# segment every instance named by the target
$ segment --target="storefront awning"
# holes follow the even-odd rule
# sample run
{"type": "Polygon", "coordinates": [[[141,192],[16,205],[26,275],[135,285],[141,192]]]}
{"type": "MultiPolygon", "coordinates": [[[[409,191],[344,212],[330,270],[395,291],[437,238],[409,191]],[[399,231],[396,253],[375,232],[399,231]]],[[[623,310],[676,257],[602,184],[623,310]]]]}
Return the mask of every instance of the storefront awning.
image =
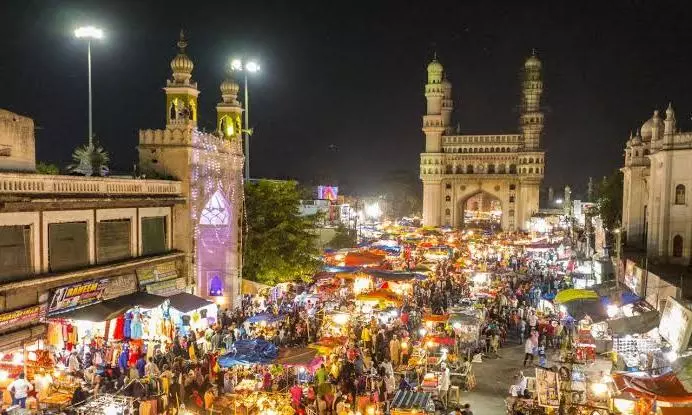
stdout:
{"type": "Polygon", "coordinates": [[[101,322],[110,320],[117,317],[133,307],[138,306],[147,309],[154,308],[164,303],[167,298],[143,292],[134,293],[100,302],[95,304],[72,310],[51,316],[52,319],[68,319],[82,321],[101,322]]]}
{"type": "Polygon", "coordinates": [[[214,304],[213,302],[195,295],[183,292],[183,293],[176,294],[168,298],[170,301],[170,306],[183,313],[185,313],[205,307],[209,305],[214,304]]]}

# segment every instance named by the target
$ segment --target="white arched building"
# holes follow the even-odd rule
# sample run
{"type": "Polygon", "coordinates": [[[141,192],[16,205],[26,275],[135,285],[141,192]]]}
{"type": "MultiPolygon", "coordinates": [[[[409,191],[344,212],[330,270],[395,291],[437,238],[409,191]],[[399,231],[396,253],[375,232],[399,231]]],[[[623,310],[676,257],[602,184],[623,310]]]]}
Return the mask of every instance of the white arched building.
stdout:
{"type": "Polygon", "coordinates": [[[692,166],[692,132],[676,132],[676,121],[674,111],[670,103],[663,119],[657,109],[651,118],[644,123],[639,131],[627,140],[625,151],[625,163],[621,170],[624,176],[622,225],[627,245],[646,249],[649,256],[660,258],[671,263],[688,264],[691,258],[692,222],[692,212],[688,194],[692,188],[692,177],[690,166],[692,166]]]}
{"type": "Polygon", "coordinates": [[[428,75],[425,90],[427,110],[423,118],[423,131],[426,137],[425,150],[420,157],[420,177],[423,183],[423,221],[425,226],[464,226],[464,207],[470,198],[481,194],[480,205],[491,199],[498,200],[501,207],[501,226],[504,230],[511,231],[527,228],[529,219],[539,209],[539,187],[544,175],[544,153],[541,148],[540,141],[544,123],[544,116],[540,109],[540,98],[543,87],[541,79],[541,62],[534,54],[525,61],[523,72],[521,112],[519,123],[520,133],[506,133],[463,135],[453,129],[451,123],[451,115],[453,108],[452,85],[444,75],[444,70],[436,56],[427,68],[428,75]]]}

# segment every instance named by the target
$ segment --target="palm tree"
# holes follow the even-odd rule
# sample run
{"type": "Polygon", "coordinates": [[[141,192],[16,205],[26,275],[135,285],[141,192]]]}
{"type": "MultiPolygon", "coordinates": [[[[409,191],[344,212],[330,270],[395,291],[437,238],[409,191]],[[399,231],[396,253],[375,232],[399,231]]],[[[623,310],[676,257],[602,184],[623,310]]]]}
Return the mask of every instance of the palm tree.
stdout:
{"type": "Polygon", "coordinates": [[[73,153],[73,164],[69,165],[68,169],[70,172],[87,176],[106,176],[109,170],[107,165],[110,159],[108,153],[97,143],[87,144],[77,147],[73,153]]]}

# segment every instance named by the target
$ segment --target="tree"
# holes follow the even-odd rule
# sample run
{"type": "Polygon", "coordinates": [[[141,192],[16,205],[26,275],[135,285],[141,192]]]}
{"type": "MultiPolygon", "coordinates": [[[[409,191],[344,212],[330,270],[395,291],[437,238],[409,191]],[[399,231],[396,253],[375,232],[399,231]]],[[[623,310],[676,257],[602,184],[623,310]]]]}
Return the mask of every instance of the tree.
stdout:
{"type": "Polygon", "coordinates": [[[287,281],[308,280],[318,269],[321,264],[320,252],[315,243],[316,218],[312,216],[299,216],[300,192],[295,181],[280,181],[260,180],[247,183],[245,189],[246,222],[244,248],[243,277],[266,284],[274,284],[287,281]]]}
{"type": "Polygon", "coordinates": [[[357,242],[357,237],[355,229],[350,229],[341,224],[336,229],[336,233],[334,237],[327,245],[328,248],[334,249],[351,248],[355,246],[357,242]]]}
{"type": "Polygon", "coordinates": [[[98,144],[93,143],[80,146],[75,149],[72,156],[74,163],[68,166],[68,170],[72,173],[88,176],[104,176],[108,174],[108,163],[110,160],[108,153],[98,144]]]}
{"type": "Polygon", "coordinates": [[[56,165],[47,163],[39,162],[36,165],[36,172],[40,174],[49,175],[56,175],[60,174],[59,167],[56,165]]]}
{"type": "Polygon", "coordinates": [[[598,213],[603,221],[604,227],[609,230],[613,230],[617,228],[621,222],[622,210],[623,180],[623,174],[618,169],[609,176],[604,178],[602,182],[596,186],[595,193],[598,213]]]}

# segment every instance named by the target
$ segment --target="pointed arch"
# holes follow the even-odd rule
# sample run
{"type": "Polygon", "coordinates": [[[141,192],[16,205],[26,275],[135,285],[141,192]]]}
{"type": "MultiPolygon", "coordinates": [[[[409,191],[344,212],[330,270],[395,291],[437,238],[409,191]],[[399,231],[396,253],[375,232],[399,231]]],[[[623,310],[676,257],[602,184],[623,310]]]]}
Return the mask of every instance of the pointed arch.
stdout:
{"type": "Polygon", "coordinates": [[[228,201],[221,191],[217,190],[210,198],[202,211],[200,219],[200,225],[211,225],[215,226],[224,225],[228,225],[230,221],[231,212],[228,201]]]}

